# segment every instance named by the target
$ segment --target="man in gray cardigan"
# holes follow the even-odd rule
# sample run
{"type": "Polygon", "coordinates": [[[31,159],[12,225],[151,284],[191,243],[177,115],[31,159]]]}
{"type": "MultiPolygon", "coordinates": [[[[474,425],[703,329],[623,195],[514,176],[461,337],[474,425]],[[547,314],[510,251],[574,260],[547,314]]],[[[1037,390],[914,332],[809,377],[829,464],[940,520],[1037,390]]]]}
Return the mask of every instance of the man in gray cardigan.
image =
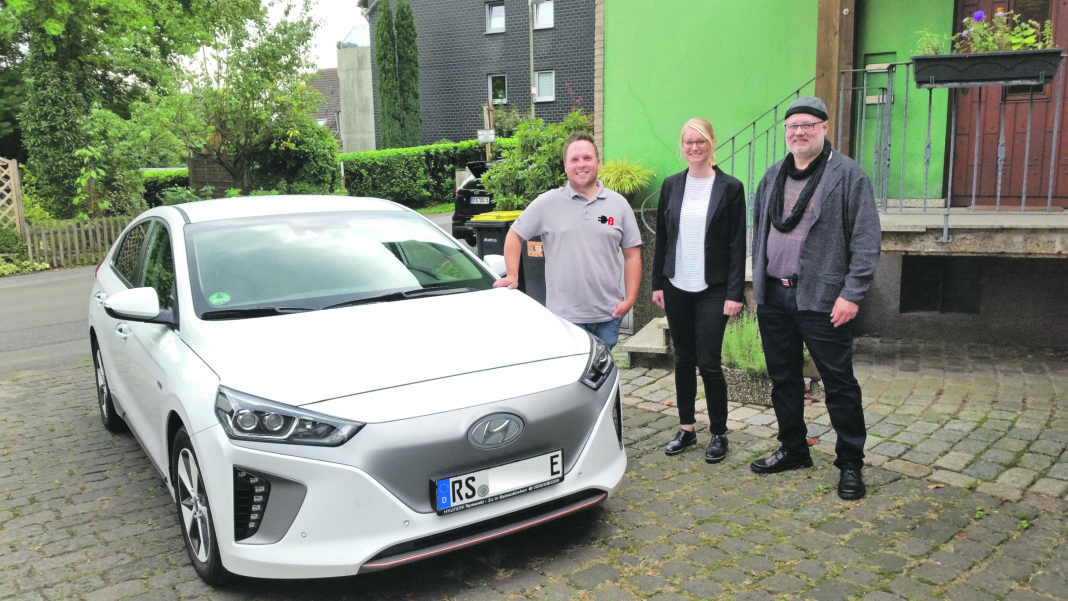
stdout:
{"type": "Polygon", "coordinates": [[[787,109],[785,123],[788,156],[768,169],[757,189],[752,208],[755,228],[752,249],[754,295],[767,368],[773,383],[772,400],[778,423],[780,447],[772,456],[752,462],[751,469],[758,473],[774,473],[812,466],[804,414],[803,345],[807,347],[823,381],[827,411],[837,436],[835,466],[841,470],[837,492],[842,499],[860,499],[867,493],[862,474],[866,433],[861,391],[853,371],[853,338],[849,323],[858,313],[858,304],[871,286],[881,246],[881,233],[871,182],[857,163],[832,149],[826,138],[829,117],[824,102],[816,97],[800,97],[787,109]]]}

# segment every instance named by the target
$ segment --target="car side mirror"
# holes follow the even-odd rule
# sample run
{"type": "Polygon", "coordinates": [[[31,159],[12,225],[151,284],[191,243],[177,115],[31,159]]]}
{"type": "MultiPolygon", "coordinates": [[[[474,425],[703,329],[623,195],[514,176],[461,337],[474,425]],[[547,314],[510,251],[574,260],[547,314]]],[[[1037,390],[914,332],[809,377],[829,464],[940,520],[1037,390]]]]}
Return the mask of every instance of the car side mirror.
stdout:
{"type": "Polygon", "coordinates": [[[177,322],[173,311],[169,309],[160,309],[157,293],[152,287],[143,287],[125,290],[111,295],[104,301],[104,308],[107,314],[116,319],[176,326],[177,322]]]}
{"type": "Polygon", "coordinates": [[[489,254],[484,257],[484,261],[491,271],[499,277],[503,277],[507,275],[507,269],[505,259],[503,255],[489,254]]]}

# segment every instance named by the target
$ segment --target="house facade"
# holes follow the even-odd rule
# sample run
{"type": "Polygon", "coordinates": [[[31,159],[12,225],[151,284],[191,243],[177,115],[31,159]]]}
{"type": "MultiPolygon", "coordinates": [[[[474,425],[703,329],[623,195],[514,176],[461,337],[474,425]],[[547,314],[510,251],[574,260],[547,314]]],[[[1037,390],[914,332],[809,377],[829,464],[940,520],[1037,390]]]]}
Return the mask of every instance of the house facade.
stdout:
{"type": "MultiPolygon", "coordinates": [[[[858,333],[891,338],[932,339],[1068,348],[1068,169],[1068,111],[1062,110],[1066,89],[1065,64],[1034,83],[1017,81],[976,87],[932,87],[916,80],[912,58],[920,30],[952,35],[963,19],[982,9],[989,16],[999,7],[1053,23],[1056,46],[1068,48],[1068,1],[1060,0],[864,0],[716,0],[705,3],[665,0],[654,5],[628,0],[598,1],[598,27],[604,41],[602,125],[605,157],[635,159],[655,169],[658,180],[685,167],[676,149],[680,126],[688,117],[705,116],[716,127],[720,167],[742,180],[751,195],[766,167],[786,155],[781,125],[786,106],[798,95],[820,95],[831,109],[831,142],[863,166],[873,180],[883,228],[883,251],[875,281],[854,327],[858,333]]],[[[656,202],[655,188],[639,203],[649,210],[656,202]]]]}
{"type": "MultiPolygon", "coordinates": [[[[493,108],[529,114],[533,103],[535,117],[556,123],[577,107],[592,113],[594,97],[594,65],[595,3],[591,0],[421,0],[408,0],[415,18],[420,72],[420,95],[423,123],[421,143],[426,144],[447,140],[455,142],[474,139],[478,129],[484,128],[484,108],[491,98],[493,108]]],[[[377,28],[379,3],[390,0],[362,0],[370,27],[371,57],[377,28]]],[[[378,67],[372,68],[373,86],[377,90],[378,67]]],[[[377,93],[374,98],[376,116],[380,114],[377,93]]],[[[376,124],[376,140],[380,140],[380,129],[376,124]]]]}

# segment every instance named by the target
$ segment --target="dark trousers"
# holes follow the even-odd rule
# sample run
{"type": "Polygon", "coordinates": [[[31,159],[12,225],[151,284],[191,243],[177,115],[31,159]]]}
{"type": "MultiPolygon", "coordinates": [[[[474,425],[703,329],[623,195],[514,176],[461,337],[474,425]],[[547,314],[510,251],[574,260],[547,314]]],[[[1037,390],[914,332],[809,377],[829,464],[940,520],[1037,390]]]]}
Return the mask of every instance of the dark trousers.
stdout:
{"type": "Polygon", "coordinates": [[[704,386],[711,434],[727,434],[727,388],[721,366],[721,352],[724,333],[728,318],[723,312],[725,299],[725,285],[711,286],[700,292],[695,293],[679,290],[667,282],[663,290],[665,310],[674,350],[676,394],[681,425],[695,424],[695,408],[697,387],[696,372],[700,373],[704,386]]]}
{"type": "Polygon", "coordinates": [[[758,322],[768,371],[772,381],[772,400],[779,427],[778,440],[787,451],[802,456],[808,455],[807,427],[804,415],[803,344],[807,347],[822,380],[825,390],[825,401],[831,423],[837,435],[835,464],[839,469],[863,467],[864,447],[866,436],[861,390],[853,371],[853,339],[849,322],[835,329],[828,313],[797,310],[796,289],[769,279],[766,285],[765,303],[758,306],[758,322]]]}

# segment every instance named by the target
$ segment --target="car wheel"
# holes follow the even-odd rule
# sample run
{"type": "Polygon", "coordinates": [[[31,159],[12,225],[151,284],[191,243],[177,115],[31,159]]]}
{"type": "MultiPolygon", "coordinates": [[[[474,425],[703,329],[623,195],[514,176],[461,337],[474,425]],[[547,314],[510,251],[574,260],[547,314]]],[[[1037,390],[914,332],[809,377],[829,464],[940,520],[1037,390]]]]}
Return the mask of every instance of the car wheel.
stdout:
{"type": "Polygon", "coordinates": [[[127,431],[127,426],[123,419],[117,414],[113,401],[99,345],[94,341],[92,348],[98,405],[102,422],[106,429],[114,433],[127,431]]]}
{"type": "Polygon", "coordinates": [[[173,441],[170,467],[177,512],[187,552],[195,570],[202,580],[210,585],[222,585],[229,579],[230,574],[222,565],[210,507],[197,457],[186,430],[182,428],[177,431],[173,441]]]}

